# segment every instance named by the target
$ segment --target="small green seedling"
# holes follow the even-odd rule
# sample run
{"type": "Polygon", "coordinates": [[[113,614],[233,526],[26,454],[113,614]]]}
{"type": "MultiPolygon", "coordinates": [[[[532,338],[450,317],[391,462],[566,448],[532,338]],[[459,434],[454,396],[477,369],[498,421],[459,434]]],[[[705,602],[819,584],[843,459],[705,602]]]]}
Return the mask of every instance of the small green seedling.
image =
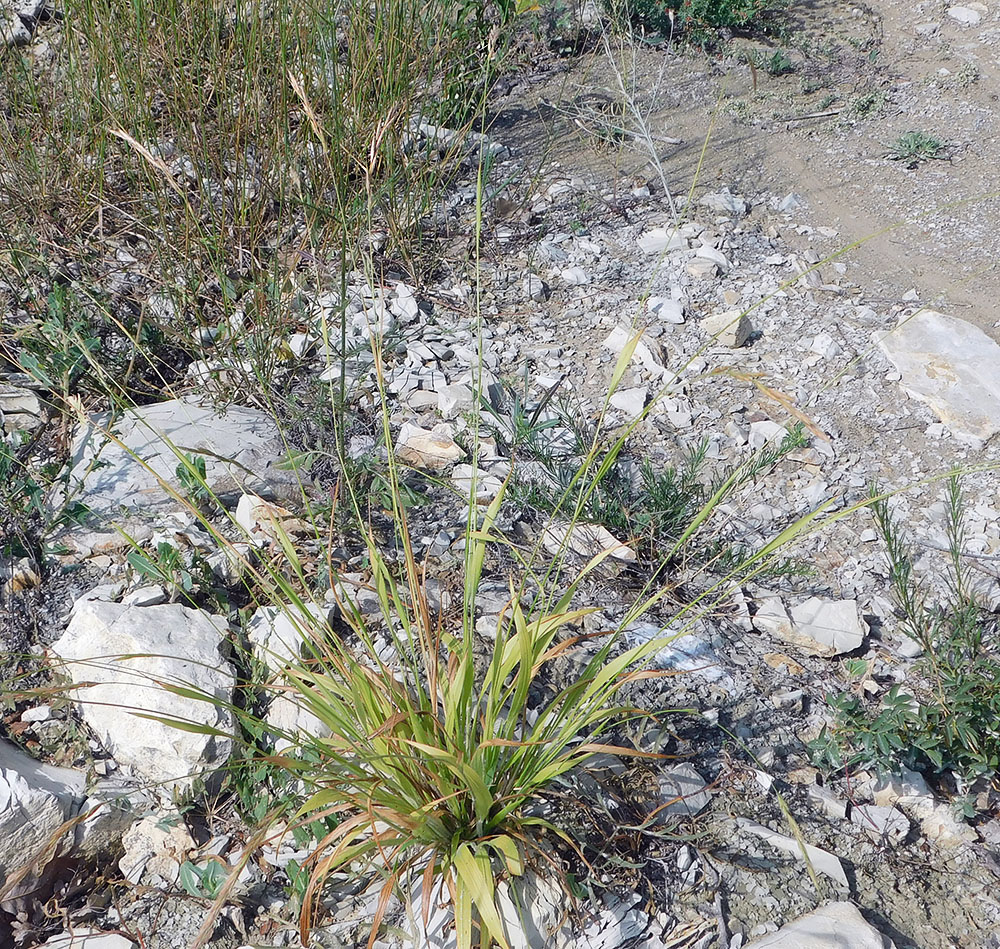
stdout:
{"type": "Polygon", "coordinates": [[[217,860],[213,859],[201,867],[187,860],[180,866],[178,881],[184,890],[190,895],[197,898],[213,899],[217,897],[226,881],[230,869],[217,860]]]}

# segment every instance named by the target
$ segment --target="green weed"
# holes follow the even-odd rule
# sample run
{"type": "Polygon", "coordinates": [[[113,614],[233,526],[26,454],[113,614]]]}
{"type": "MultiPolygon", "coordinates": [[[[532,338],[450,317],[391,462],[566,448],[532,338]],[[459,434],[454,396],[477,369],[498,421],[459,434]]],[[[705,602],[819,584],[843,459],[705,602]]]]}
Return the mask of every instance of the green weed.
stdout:
{"type": "Polygon", "coordinates": [[[891,146],[889,155],[891,159],[904,162],[911,168],[923,162],[937,158],[945,147],[944,143],[932,135],[919,131],[912,131],[901,134],[891,146]]]}
{"type": "Polygon", "coordinates": [[[865,663],[847,669],[857,688],[827,698],[836,715],[834,728],[825,730],[812,747],[820,759],[840,766],[871,767],[890,772],[902,765],[934,773],[952,771],[967,783],[982,775],[994,775],[1000,767],[1000,656],[996,654],[997,626],[995,619],[979,602],[964,567],[963,501],[958,474],[948,480],[946,500],[946,530],[948,541],[948,595],[943,603],[932,603],[924,585],[915,575],[912,555],[897,520],[891,515],[885,497],[873,492],[872,512],[886,548],[890,581],[898,613],[899,631],[919,645],[923,652],[904,685],[894,684],[878,702],[871,702],[862,684],[870,672],[865,663]]]}

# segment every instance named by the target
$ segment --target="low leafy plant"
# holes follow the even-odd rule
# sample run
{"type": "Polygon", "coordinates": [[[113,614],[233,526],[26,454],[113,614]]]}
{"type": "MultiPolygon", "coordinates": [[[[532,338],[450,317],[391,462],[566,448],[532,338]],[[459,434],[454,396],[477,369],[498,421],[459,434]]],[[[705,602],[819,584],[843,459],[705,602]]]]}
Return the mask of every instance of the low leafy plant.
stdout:
{"type": "Polygon", "coordinates": [[[769,55],[759,51],[752,57],[751,62],[754,67],[762,70],[772,76],[781,76],[795,72],[795,66],[783,49],[776,49],[769,55]]]}
{"type": "Polygon", "coordinates": [[[933,135],[920,131],[909,131],[899,136],[891,147],[889,157],[894,160],[905,162],[911,168],[923,162],[937,158],[945,147],[944,143],[933,135]]]}
{"type": "Polygon", "coordinates": [[[77,382],[87,371],[100,342],[88,320],[80,315],[82,308],[80,302],[72,291],[57,283],[48,295],[46,318],[21,340],[21,350],[18,360],[23,370],[49,389],[65,397],[73,391],[77,382]]]}
{"type": "MultiPolygon", "coordinates": [[[[618,459],[603,468],[599,478],[585,488],[583,502],[576,517],[581,521],[600,524],[617,537],[628,538],[652,564],[664,563],[667,553],[703,563],[711,562],[716,571],[727,572],[751,556],[751,552],[728,544],[720,537],[686,538],[682,549],[675,546],[699,511],[710,499],[713,507],[781,461],[788,454],[808,443],[802,425],[795,425],[782,441],[758,450],[742,464],[711,479],[705,471],[708,442],[702,441],[676,465],[655,465],[647,459],[637,466],[626,459],[618,459]]],[[[578,459],[550,459],[545,468],[546,477],[516,478],[511,485],[511,497],[517,503],[525,504],[545,514],[555,514],[572,506],[567,503],[579,466],[578,459]]],[[[791,564],[784,564],[783,571],[788,572],[791,564]]]]}
{"type": "Polygon", "coordinates": [[[836,715],[833,729],[825,729],[812,747],[820,759],[838,766],[871,767],[890,772],[902,765],[932,773],[951,771],[966,782],[1000,770],[1000,660],[997,621],[979,602],[964,568],[963,502],[958,474],[948,480],[946,503],[949,573],[947,598],[941,603],[933,603],[924,584],[915,575],[912,554],[884,497],[874,493],[871,508],[886,547],[890,579],[901,632],[920,646],[922,654],[905,685],[895,683],[877,703],[869,699],[866,683],[870,676],[865,663],[846,669],[856,688],[826,699],[836,715]]]}
{"type": "Polygon", "coordinates": [[[884,110],[888,98],[882,89],[872,89],[855,97],[849,104],[849,112],[861,118],[867,118],[880,113],[884,110]]]}
{"type": "Polygon", "coordinates": [[[536,400],[531,400],[528,395],[527,366],[522,390],[508,383],[492,385],[480,398],[480,406],[488,428],[511,453],[520,453],[542,459],[550,459],[557,455],[575,454],[580,450],[582,441],[567,412],[560,411],[555,399],[562,381],[557,381],[536,400]]]}
{"type": "Polygon", "coordinates": [[[212,859],[200,866],[188,860],[183,862],[179,868],[178,881],[183,889],[191,896],[215,899],[221,891],[228,877],[229,868],[217,860],[212,859]]]}
{"type": "Polygon", "coordinates": [[[199,507],[214,500],[211,491],[206,488],[206,463],[203,456],[184,453],[176,468],[175,472],[182,489],[188,498],[195,506],[199,507]]]}

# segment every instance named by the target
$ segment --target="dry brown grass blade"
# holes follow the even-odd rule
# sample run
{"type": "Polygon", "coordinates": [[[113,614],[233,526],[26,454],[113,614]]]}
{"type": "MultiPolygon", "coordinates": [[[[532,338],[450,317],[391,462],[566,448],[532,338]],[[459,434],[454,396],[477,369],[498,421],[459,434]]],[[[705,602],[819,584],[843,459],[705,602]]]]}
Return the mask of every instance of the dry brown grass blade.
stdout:
{"type": "Polygon", "coordinates": [[[148,164],[162,175],[169,185],[184,201],[186,205],[190,207],[186,193],[175,178],[169,168],[163,160],[155,156],[144,146],[122,129],[108,128],[109,134],[125,142],[148,164]]]}
{"type": "Polygon", "coordinates": [[[247,842],[237,863],[233,866],[221,889],[210,907],[190,949],[202,949],[215,932],[216,921],[241,873],[255,851],[267,839],[271,823],[280,813],[280,808],[276,808],[264,817],[261,827],[247,842]]]}
{"type": "Polygon", "coordinates": [[[302,105],[314,134],[319,142],[324,155],[328,157],[329,152],[326,139],[317,115],[305,91],[303,83],[290,69],[287,75],[292,89],[302,105]]]}
{"type": "Polygon", "coordinates": [[[813,435],[825,441],[830,441],[829,437],[809,416],[796,406],[792,397],[774,388],[763,383],[761,374],[740,372],[731,368],[724,368],[712,371],[709,375],[721,374],[754,385],[763,395],[779,404],[806,427],[813,435]]]}

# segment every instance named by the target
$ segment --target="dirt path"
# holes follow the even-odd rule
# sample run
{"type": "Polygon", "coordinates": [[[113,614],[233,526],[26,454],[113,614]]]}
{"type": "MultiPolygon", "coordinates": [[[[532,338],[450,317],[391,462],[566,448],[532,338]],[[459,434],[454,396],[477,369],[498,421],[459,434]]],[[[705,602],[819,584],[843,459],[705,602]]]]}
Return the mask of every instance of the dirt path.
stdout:
{"type": "MultiPolygon", "coordinates": [[[[855,241],[865,242],[845,258],[866,302],[888,302],[915,288],[920,300],[973,322],[1000,340],[994,302],[1000,298],[1000,147],[1000,11],[981,12],[979,25],[966,25],[953,18],[944,4],[878,0],[869,7],[841,2],[791,5],[796,25],[783,46],[796,71],[778,77],[748,66],[739,54],[723,60],[654,49],[622,53],[602,47],[573,61],[566,69],[518,90],[534,107],[544,133],[518,122],[524,134],[547,142],[547,165],[561,164],[568,173],[604,164],[611,181],[650,180],[654,193],[660,177],[644,144],[616,144],[615,126],[636,129],[635,117],[620,105],[630,98],[644,116],[674,194],[686,192],[697,175],[699,189],[713,190],[724,184],[747,197],[764,192],[801,196],[804,207],[791,223],[835,228],[839,234],[819,249],[824,255],[855,241]],[[898,136],[909,131],[922,131],[944,143],[938,158],[910,167],[887,156],[898,136]],[[711,126],[711,134],[702,161],[702,147],[711,126]],[[681,139],[678,145],[662,144],[665,138],[681,139]]],[[[807,244],[810,237],[791,226],[781,234],[791,243],[807,244]]],[[[767,47],[745,43],[741,48],[771,53],[767,47]]]]}

